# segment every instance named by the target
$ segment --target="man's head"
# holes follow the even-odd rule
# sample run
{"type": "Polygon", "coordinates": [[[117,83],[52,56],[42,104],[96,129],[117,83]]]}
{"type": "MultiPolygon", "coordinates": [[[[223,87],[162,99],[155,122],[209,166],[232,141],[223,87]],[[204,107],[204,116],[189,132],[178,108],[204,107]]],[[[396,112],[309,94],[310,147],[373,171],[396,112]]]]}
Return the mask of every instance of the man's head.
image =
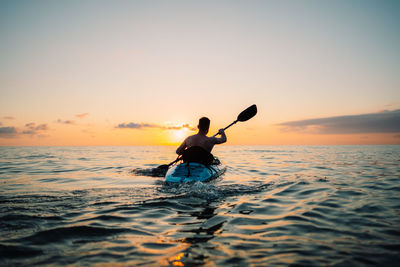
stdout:
{"type": "Polygon", "coordinates": [[[200,131],[206,134],[208,133],[210,124],[210,120],[206,117],[203,117],[199,119],[199,122],[198,127],[199,131],[200,131]]]}

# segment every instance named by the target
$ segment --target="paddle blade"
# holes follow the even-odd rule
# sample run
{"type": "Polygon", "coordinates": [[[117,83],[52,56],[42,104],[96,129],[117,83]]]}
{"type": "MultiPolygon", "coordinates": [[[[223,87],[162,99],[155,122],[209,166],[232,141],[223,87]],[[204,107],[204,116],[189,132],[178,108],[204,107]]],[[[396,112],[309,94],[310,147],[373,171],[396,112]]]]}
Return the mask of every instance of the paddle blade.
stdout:
{"type": "Polygon", "coordinates": [[[166,164],[164,164],[159,166],[155,169],[163,169],[167,170],[168,169],[170,165],[166,164]]]}
{"type": "Polygon", "coordinates": [[[257,107],[255,104],[249,107],[245,110],[240,113],[237,118],[237,121],[239,121],[243,122],[248,120],[255,116],[257,113],[257,107]]]}

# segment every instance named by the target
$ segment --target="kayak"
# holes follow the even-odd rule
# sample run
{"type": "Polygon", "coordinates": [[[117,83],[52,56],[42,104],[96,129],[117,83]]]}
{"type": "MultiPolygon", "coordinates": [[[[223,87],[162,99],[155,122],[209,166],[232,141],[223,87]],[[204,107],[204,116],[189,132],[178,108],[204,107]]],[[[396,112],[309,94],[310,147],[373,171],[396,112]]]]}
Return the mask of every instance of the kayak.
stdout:
{"type": "Polygon", "coordinates": [[[227,168],[220,164],[218,165],[212,165],[206,166],[202,164],[198,163],[181,163],[170,168],[167,172],[165,178],[165,182],[170,183],[181,183],[197,181],[206,182],[216,178],[223,174],[227,168]]]}

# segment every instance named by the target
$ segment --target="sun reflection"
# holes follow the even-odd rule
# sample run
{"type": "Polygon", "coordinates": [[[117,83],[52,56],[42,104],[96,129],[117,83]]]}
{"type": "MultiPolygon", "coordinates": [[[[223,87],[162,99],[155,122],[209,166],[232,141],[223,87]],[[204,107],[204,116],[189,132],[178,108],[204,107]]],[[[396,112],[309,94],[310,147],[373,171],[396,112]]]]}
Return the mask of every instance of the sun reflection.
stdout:
{"type": "Polygon", "coordinates": [[[174,261],[172,264],[175,266],[184,266],[184,264],[183,263],[178,261],[174,261]]]}
{"type": "Polygon", "coordinates": [[[184,255],[184,253],[182,252],[178,254],[169,258],[169,260],[172,264],[174,266],[184,266],[184,264],[180,261],[181,259],[184,255]]]}

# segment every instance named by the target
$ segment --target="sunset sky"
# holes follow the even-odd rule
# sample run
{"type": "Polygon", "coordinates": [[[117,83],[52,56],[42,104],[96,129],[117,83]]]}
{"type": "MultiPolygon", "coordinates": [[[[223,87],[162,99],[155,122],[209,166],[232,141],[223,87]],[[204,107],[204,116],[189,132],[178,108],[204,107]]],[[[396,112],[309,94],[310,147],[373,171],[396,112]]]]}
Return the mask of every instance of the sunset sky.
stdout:
{"type": "Polygon", "coordinates": [[[175,145],[192,133],[201,115],[211,118],[211,134],[231,123],[242,110],[256,103],[260,112],[248,122],[239,123],[227,130],[228,144],[236,145],[337,144],[400,144],[400,1],[186,1],[10,1],[2,0],[0,6],[0,145],[175,145]]]}

